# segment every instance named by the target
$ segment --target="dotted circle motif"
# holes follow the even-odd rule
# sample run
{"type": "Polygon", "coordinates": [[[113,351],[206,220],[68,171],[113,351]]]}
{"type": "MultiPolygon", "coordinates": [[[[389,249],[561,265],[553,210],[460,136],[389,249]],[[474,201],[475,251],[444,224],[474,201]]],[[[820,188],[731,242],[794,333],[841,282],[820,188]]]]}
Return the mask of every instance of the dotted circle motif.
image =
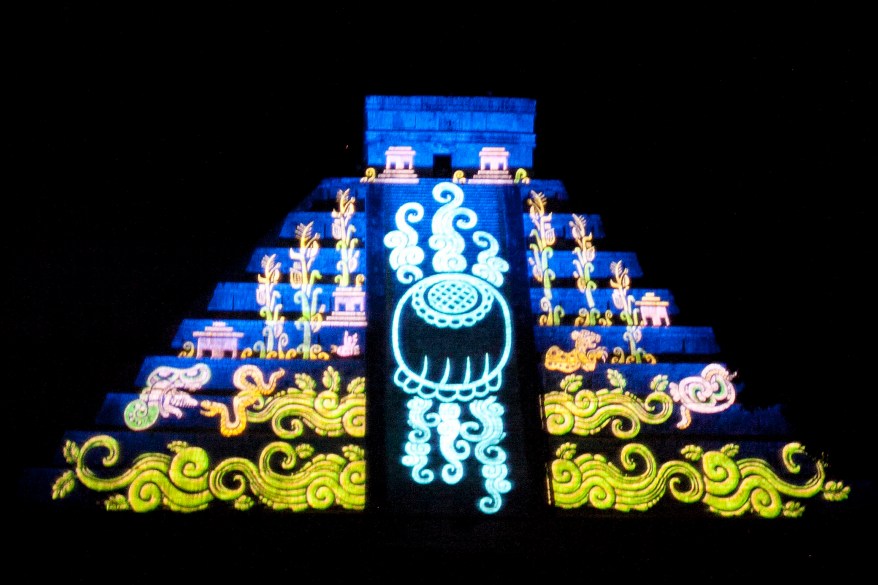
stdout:
{"type": "Polygon", "coordinates": [[[428,279],[417,284],[412,292],[411,304],[417,315],[426,322],[440,328],[455,328],[470,327],[481,321],[493,307],[494,293],[492,287],[477,279],[458,275],[454,277],[446,277],[434,280],[428,279]]]}
{"type": "Polygon", "coordinates": [[[441,313],[452,314],[462,314],[472,309],[478,301],[479,297],[478,291],[470,284],[460,281],[443,281],[431,286],[427,294],[427,304],[441,313]]]}

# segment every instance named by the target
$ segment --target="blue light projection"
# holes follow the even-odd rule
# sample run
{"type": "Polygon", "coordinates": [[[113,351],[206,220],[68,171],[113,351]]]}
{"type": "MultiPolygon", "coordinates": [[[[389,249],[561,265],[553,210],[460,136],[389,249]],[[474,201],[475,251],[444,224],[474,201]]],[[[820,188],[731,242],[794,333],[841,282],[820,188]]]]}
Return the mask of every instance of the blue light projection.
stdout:
{"type": "Polygon", "coordinates": [[[506,435],[503,426],[504,407],[494,394],[503,387],[503,371],[510,358],[513,337],[509,304],[498,289],[504,282],[503,273],[509,270],[509,264],[497,255],[500,248],[495,236],[485,231],[472,231],[472,242],[481,249],[471,269],[472,275],[465,273],[469,263],[463,253],[467,242],[458,230],[472,230],[478,224],[478,216],[473,210],[463,207],[464,193],[457,184],[441,181],[432,190],[433,199],[442,205],[433,215],[428,245],[433,250],[432,267],[435,274],[425,277],[421,265],[427,256],[419,244],[419,233],[411,226],[424,218],[425,210],[419,202],[405,202],[395,212],[396,229],[385,234],[384,245],[391,250],[388,262],[401,284],[412,284],[399,299],[393,312],[391,340],[393,355],[397,366],[392,381],[412,398],[407,402],[409,431],[401,464],[411,468],[411,477],[418,484],[430,484],[437,474],[429,468],[431,451],[436,448],[444,461],[439,475],[447,485],[457,484],[465,475],[464,462],[472,455],[481,466],[481,473],[488,496],[479,499],[478,508],[484,513],[495,513],[503,506],[503,495],[511,490],[506,451],[499,445],[506,435]],[[461,420],[468,413],[475,420],[461,420]]]}

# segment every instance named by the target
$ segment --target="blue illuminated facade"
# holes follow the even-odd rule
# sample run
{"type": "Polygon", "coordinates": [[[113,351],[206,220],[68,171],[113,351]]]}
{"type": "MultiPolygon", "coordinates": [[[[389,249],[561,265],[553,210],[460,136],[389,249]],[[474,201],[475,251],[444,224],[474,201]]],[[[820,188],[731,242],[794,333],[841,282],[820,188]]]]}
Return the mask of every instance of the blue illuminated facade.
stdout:
{"type": "Polygon", "coordinates": [[[536,100],[522,98],[406,96],[367,96],[365,106],[366,121],[364,150],[367,166],[384,167],[385,153],[390,146],[408,145],[415,151],[414,166],[430,177],[438,157],[450,157],[450,168],[471,170],[480,168],[480,151],[487,146],[502,146],[508,150],[510,168],[532,168],[536,139],[534,128],[536,100]]]}
{"type": "Polygon", "coordinates": [[[256,507],[310,513],[326,511],[505,516],[525,513],[630,514],[794,517],[804,512],[799,500],[843,502],[850,488],[828,477],[825,466],[786,437],[789,430],[778,405],[747,411],[737,403],[736,373],[727,370],[710,326],[675,324],[680,311],[670,288],[638,288],[643,271],[634,252],[612,250],[599,216],[571,210],[563,182],[533,176],[536,100],[504,97],[368,96],[365,102],[364,177],[325,178],[253,253],[237,278],[218,283],[203,313],[183,318],[166,354],[146,356],[133,387],[108,394],[96,421],[107,433],[70,432],[49,477],[35,478],[58,503],[100,501],[107,509],[197,511],[220,507],[245,511],[256,507]],[[88,450],[119,450],[122,469],[93,469],[98,458],[86,458],[88,450]],[[154,485],[163,497],[143,498],[141,484],[154,485]],[[717,488],[717,468],[729,479],[717,488]]]}

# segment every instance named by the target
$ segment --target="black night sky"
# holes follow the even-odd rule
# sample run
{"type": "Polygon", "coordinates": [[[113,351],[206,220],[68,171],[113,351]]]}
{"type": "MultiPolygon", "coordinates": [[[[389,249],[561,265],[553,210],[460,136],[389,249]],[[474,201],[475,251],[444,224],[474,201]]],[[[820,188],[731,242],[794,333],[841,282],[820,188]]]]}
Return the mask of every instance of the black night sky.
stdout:
{"type": "MultiPolygon", "coordinates": [[[[837,476],[872,476],[870,452],[874,413],[869,370],[875,358],[871,328],[871,219],[864,205],[875,193],[876,156],[874,34],[860,30],[865,17],[822,3],[801,3],[790,13],[768,13],[732,5],[710,11],[660,8],[568,13],[567,2],[541,2],[540,6],[476,8],[436,2],[400,16],[371,5],[314,7],[313,12],[269,11],[243,3],[215,3],[201,9],[55,4],[10,19],[5,90],[13,133],[4,133],[10,182],[3,217],[4,255],[7,260],[6,354],[11,366],[7,440],[21,467],[48,462],[66,428],[88,429],[106,392],[129,388],[145,355],[166,353],[180,319],[203,311],[216,282],[240,270],[258,242],[324,177],[362,175],[363,97],[373,94],[528,97],[537,100],[534,178],[563,179],[578,211],[601,214],[608,237],[598,249],[635,250],[645,274],[641,285],[671,289],[687,324],[713,326],[729,368],[738,371],[745,405],[782,404],[805,444],[828,455],[837,476]]],[[[809,550],[797,558],[800,570],[837,574],[834,557],[809,550]]],[[[753,546],[734,554],[741,565],[771,546],[747,528],[740,530],[753,546]]],[[[651,558],[628,545],[616,562],[651,558]]],[[[661,529],[652,525],[642,538],[663,539],[661,529]]],[[[345,542],[353,536],[316,531],[324,537],[345,542]]],[[[113,529],[125,535],[125,521],[112,520],[113,529]]]]}

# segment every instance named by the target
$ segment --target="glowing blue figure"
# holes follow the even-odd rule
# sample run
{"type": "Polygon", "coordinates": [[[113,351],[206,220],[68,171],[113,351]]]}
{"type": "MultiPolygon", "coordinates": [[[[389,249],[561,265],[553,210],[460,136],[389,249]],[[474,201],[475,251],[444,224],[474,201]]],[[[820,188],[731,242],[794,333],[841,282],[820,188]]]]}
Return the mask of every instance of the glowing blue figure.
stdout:
{"type": "Polygon", "coordinates": [[[502,507],[502,495],[511,491],[505,452],[499,443],[506,437],[503,428],[504,407],[493,396],[503,385],[503,370],[511,355],[512,335],[510,308],[496,287],[501,287],[509,264],[497,255],[499,247],[496,237],[484,231],[473,232],[472,241],[481,249],[472,270],[473,276],[466,274],[465,239],[457,230],[472,230],[479,220],[476,213],[462,206],[464,194],[460,187],[451,182],[441,182],[432,191],[434,199],[443,205],[434,213],[428,245],[435,251],[431,264],[436,273],[425,278],[420,267],[425,257],[417,231],[408,224],[423,220],[424,207],[412,201],[401,205],[395,215],[397,229],[385,234],[384,245],[391,249],[389,263],[402,284],[412,284],[398,300],[393,314],[391,341],[397,368],[394,375],[394,383],[412,397],[407,403],[409,432],[402,463],[410,468],[413,480],[420,484],[432,483],[437,473],[428,467],[434,445],[443,459],[440,475],[445,484],[455,485],[466,475],[464,463],[472,454],[481,465],[481,473],[488,495],[477,503],[481,512],[494,513],[502,507]],[[461,420],[467,411],[474,420],[461,420]],[[432,444],[434,428],[439,439],[432,444]]]}

